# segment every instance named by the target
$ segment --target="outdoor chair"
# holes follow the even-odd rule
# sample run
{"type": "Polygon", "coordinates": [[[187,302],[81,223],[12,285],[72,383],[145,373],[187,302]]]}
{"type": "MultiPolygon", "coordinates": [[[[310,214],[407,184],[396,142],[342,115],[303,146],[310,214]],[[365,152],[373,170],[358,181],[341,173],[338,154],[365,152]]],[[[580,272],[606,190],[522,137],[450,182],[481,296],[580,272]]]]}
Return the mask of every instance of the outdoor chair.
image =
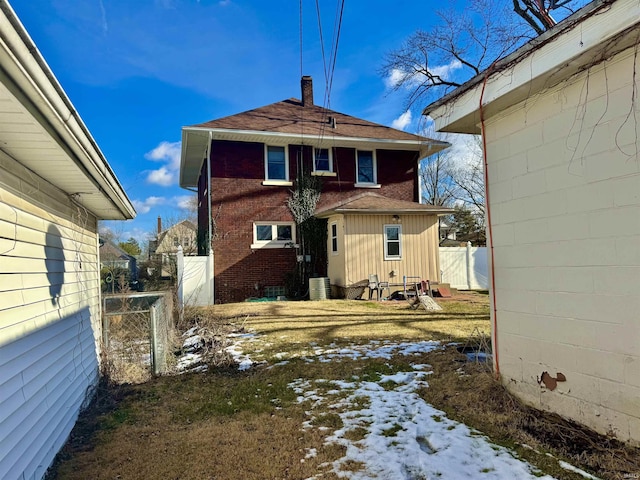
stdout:
{"type": "Polygon", "coordinates": [[[428,280],[424,281],[421,277],[413,276],[404,276],[403,279],[404,295],[412,309],[417,309],[420,305],[420,296],[425,295],[431,296],[431,287],[428,280]]]}
{"type": "Polygon", "coordinates": [[[373,295],[374,290],[376,293],[378,301],[382,298],[382,294],[385,288],[390,296],[390,289],[389,282],[380,282],[377,274],[373,274],[369,276],[369,282],[368,286],[369,290],[369,300],[371,300],[373,295]]]}

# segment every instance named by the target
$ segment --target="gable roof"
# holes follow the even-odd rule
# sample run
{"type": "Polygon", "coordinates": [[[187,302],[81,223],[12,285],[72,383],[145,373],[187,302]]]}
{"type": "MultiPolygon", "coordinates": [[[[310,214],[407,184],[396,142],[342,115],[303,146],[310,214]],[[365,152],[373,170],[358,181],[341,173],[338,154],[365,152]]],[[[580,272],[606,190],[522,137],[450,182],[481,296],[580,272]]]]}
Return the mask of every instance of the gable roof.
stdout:
{"type": "Polygon", "coordinates": [[[185,187],[195,187],[211,140],[222,140],[265,143],[272,145],[309,145],[326,148],[336,146],[372,149],[385,149],[418,151],[421,159],[447,147],[449,143],[409,133],[389,127],[301,101],[295,98],[285,100],[233,115],[182,128],[182,150],[180,172],[180,186],[185,187]]]}
{"type": "Polygon", "coordinates": [[[119,247],[110,241],[106,241],[99,246],[100,261],[104,261],[127,260],[131,260],[135,261],[135,257],[129,254],[119,247]]]}
{"type": "Polygon", "coordinates": [[[315,216],[319,218],[325,218],[335,214],[365,214],[372,215],[395,214],[414,214],[441,215],[453,212],[453,209],[438,206],[423,204],[395,199],[384,196],[374,192],[365,192],[316,210],[315,216]]]}
{"type": "Polygon", "coordinates": [[[35,174],[59,189],[100,219],[132,219],[135,215],[135,210],[100,149],[27,32],[8,3],[3,1],[0,5],[0,70],[2,74],[0,82],[0,116],[4,124],[11,127],[0,129],[0,167],[3,171],[3,179],[8,182],[20,182],[22,176],[35,174]]]}
{"type": "Polygon", "coordinates": [[[435,122],[437,131],[480,134],[480,102],[482,102],[482,114],[487,118],[564,81],[576,74],[589,68],[636,44],[640,30],[640,4],[635,0],[595,0],[564,20],[554,27],[494,64],[486,70],[424,109],[423,114],[431,116],[435,122]]]}
{"type": "Polygon", "coordinates": [[[416,146],[424,142],[433,141],[428,138],[399,130],[341,113],[315,105],[303,105],[302,101],[295,98],[292,98],[237,114],[192,126],[198,128],[281,133],[318,138],[323,137],[398,140],[412,143],[416,146]]]}
{"type": "Polygon", "coordinates": [[[193,232],[197,233],[197,227],[189,220],[184,220],[177,223],[167,228],[159,233],[156,240],[159,245],[169,233],[175,230],[181,226],[193,231],[193,232]]]}

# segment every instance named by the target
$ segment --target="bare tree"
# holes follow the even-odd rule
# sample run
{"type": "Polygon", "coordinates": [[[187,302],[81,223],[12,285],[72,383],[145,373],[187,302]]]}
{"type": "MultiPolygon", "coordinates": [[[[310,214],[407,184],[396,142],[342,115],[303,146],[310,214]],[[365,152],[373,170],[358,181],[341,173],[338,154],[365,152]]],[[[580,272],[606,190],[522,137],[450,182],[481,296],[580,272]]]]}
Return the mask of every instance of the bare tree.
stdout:
{"type": "Polygon", "coordinates": [[[585,4],[586,0],[514,0],[510,3],[504,0],[468,0],[462,8],[436,11],[437,23],[430,31],[419,30],[406,40],[401,47],[387,54],[379,73],[390,79],[393,88],[397,90],[404,89],[408,90],[407,105],[411,106],[431,93],[439,96],[460,85],[472,77],[479,74],[493,63],[530,39],[556,24],[548,11],[562,7],[564,14],[569,13],[568,4],[585,4]]]}
{"type": "Polygon", "coordinates": [[[539,35],[545,31],[553,27],[557,22],[551,15],[551,11],[562,8],[564,11],[559,12],[564,16],[567,12],[572,14],[573,10],[569,8],[569,4],[578,4],[583,5],[587,2],[579,2],[572,0],[513,0],[513,9],[516,14],[526,21],[533,30],[539,35]]]}
{"type": "Polygon", "coordinates": [[[456,199],[478,215],[484,218],[485,210],[485,190],[483,158],[481,146],[481,141],[479,136],[469,136],[466,141],[464,148],[466,155],[464,162],[460,162],[452,168],[450,173],[452,181],[456,187],[456,199]]]}
{"type": "Polygon", "coordinates": [[[420,178],[423,203],[447,207],[452,206],[459,195],[458,192],[459,187],[452,177],[452,173],[454,169],[453,159],[450,150],[443,150],[423,160],[420,169],[420,178]]]}

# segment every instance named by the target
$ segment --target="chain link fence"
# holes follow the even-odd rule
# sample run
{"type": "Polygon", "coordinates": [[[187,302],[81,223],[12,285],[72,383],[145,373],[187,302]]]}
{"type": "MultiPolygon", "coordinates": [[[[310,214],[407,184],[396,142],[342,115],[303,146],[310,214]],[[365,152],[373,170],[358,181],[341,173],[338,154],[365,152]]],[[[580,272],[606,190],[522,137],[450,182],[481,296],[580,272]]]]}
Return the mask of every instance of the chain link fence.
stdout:
{"type": "Polygon", "coordinates": [[[172,293],[168,292],[151,292],[108,295],[104,295],[102,315],[104,367],[111,380],[117,383],[139,383],[149,380],[151,376],[166,373],[170,367],[175,333],[172,315],[173,311],[172,293]]]}

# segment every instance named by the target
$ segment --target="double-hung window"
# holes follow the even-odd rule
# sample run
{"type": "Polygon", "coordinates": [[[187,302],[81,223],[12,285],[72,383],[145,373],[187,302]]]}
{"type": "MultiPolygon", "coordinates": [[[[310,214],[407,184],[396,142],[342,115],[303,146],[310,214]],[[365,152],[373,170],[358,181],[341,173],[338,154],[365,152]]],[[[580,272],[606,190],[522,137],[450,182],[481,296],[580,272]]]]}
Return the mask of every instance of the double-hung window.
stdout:
{"type": "Polygon", "coordinates": [[[356,186],[360,186],[371,187],[378,186],[377,183],[376,160],[374,151],[356,150],[356,186]]]}
{"type": "Polygon", "coordinates": [[[292,246],[295,242],[295,231],[294,224],[290,222],[256,222],[253,226],[253,241],[252,248],[283,248],[288,246],[292,246]]]}
{"type": "Polygon", "coordinates": [[[402,258],[402,230],[401,225],[384,225],[384,260],[398,260],[402,258]]]}
{"type": "Polygon", "coordinates": [[[327,148],[314,148],[313,169],[314,173],[322,173],[333,172],[333,162],[331,149],[327,148]]]}
{"type": "Polygon", "coordinates": [[[273,146],[265,145],[265,181],[285,182],[289,182],[289,168],[288,153],[286,147],[280,146],[273,146]]]}

